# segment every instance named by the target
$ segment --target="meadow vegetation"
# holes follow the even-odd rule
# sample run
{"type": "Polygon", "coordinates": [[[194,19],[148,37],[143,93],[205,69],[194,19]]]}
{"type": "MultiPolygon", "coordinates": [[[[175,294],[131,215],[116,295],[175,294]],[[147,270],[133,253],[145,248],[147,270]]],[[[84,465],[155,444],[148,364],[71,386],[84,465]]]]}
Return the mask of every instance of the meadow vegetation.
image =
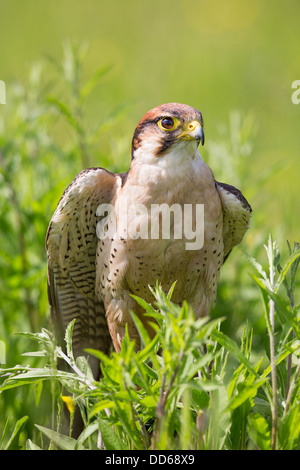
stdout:
{"type": "MultiPolygon", "coordinates": [[[[265,231],[262,217],[258,215],[241,248],[235,249],[224,266],[218,290],[218,300],[209,318],[195,320],[191,308],[185,303],[181,308],[172,303],[172,291],[164,294],[158,285],[152,287],[153,306],[136,297],[147,313],[157,321],[156,336],[151,340],[139,320],[134,317],[143,347],[137,352],[127,334],[119,354],[113,352],[108,357],[93,349],[89,353],[100,358],[103,377],[99,382],[94,381],[85,358],[74,360],[71,343],[73,322],[66,332],[66,352],[57,345],[51,329],[46,289],[47,267],[45,236],[50,218],[64,189],[79,170],[96,164],[121,173],[129,167],[129,156],[125,162],[123,141],[110,141],[110,150],[103,154],[99,142],[125,115],[126,104],[108,113],[104,119],[91,125],[86,114],[86,103],[96,87],[106,86],[102,79],[110,74],[111,64],[102,65],[90,78],[82,80],[85,46],[77,48],[67,41],[61,61],[51,57],[33,66],[25,82],[10,84],[10,98],[0,119],[0,352],[0,449],[98,449],[300,449],[300,383],[299,272],[300,246],[295,240],[277,242],[265,231]],[[84,430],[76,440],[71,436],[75,408],[83,414],[84,430]],[[63,403],[70,412],[70,428],[66,434],[62,433],[63,403]],[[69,369],[58,369],[58,358],[66,363],[69,369]]],[[[205,156],[220,181],[228,182],[244,189],[249,200],[280,167],[275,165],[250,182],[248,166],[255,144],[256,118],[252,115],[243,116],[237,112],[231,114],[218,141],[208,143],[205,156]]]]}

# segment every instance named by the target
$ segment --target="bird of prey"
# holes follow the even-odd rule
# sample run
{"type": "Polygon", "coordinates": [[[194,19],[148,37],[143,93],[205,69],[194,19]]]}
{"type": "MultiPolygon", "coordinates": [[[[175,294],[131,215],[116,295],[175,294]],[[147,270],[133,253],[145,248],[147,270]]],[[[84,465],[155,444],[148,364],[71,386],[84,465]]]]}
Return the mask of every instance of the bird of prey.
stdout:
{"type": "MultiPolygon", "coordinates": [[[[121,174],[114,174],[103,168],[89,168],[78,174],[64,192],[49,225],[46,241],[48,257],[48,294],[52,317],[58,335],[62,337],[68,323],[74,319],[73,346],[75,356],[83,355],[85,348],[93,348],[108,353],[112,346],[119,352],[127,323],[130,337],[139,344],[139,337],[130,313],[135,311],[149,332],[151,337],[154,333],[147,317],[132,296],[136,295],[151,303],[153,299],[149,288],[158,282],[166,292],[173,283],[177,281],[172,300],[180,305],[184,299],[193,307],[196,318],[209,314],[210,307],[215,301],[217,283],[221,267],[234,246],[238,245],[249,227],[251,215],[251,207],[239,190],[230,185],[216,181],[211,170],[203,160],[198,150],[199,143],[204,144],[204,138],[202,114],[194,108],[184,104],[168,103],[148,111],[136,127],[132,141],[132,157],[129,172],[121,174]],[[194,232],[202,231],[202,244],[188,250],[189,235],[175,236],[175,215],[169,217],[170,231],[168,237],[164,236],[160,227],[155,236],[133,236],[111,233],[106,238],[98,235],[97,226],[105,217],[98,207],[111,207],[115,209],[116,223],[120,225],[126,215],[128,226],[135,229],[148,219],[151,207],[160,208],[162,204],[175,208],[192,207],[192,215],[196,213],[195,207],[202,207],[204,215],[201,226],[194,223],[194,232]],[[144,208],[140,211],[132,211],[131,207],[144,208]]],[[[94,374],[98,374],[99,364],[90,363],[94,374]]],[[[155,225],[161,222],[161,214],[158,210],[155,225]]]]}

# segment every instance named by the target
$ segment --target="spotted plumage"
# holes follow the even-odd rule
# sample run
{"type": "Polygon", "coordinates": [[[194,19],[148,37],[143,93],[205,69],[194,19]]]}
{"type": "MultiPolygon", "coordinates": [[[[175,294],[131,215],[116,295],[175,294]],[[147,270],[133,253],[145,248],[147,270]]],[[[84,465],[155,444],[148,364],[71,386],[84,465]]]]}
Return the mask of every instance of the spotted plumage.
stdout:
{"type": "MultiPolygon", "coordinates": [[[[58,335],[63,336],[66,325],[76,317],[73,342],[75,355],[83,354],[86,347],[99,349],[107,353],[112,346],[119,351],[127,324],[130,336],[139,344],[139,338],[130,313],[131,309],[139,316],[152,336],[153,331],[141,307],[136,303],[131,294],[137,295],[149,302],[153,301],[148,285],[155,285],[157,279],[164,289],[168,290],[173,282],[178,281],[172,299],[179,304],[186,299],[193,307],[197,317],[207,315],[216,297],[217,283],[222,265],[234,246],[240,243],[250,224],[251,208],[239,190],[229,185],[217,182],[198,152],[199,142],[204,143],[203,122],[201,113],[190,106],[174,103],[170,103],[153,109],[146,114],[137,126],[132,141],[132,159],[129,171],[123,174],[114,174],[102,168],[91,168],[80,173],[65,191],[51,220],[48,230],[46,246],[48,254],[48,292],[52,315],[58,335]],[[203,232],[203,246],[193,249],[186,249],[190,240],[184,232],[181,237],[176,237],[176,210],[181,209],[183,215],[186,205],[190,206],[194,217],[197,206],[204,205],[203,232]],[[117,227],[128,226],[128,234],[101,238],[97,234],[97,225],[103,218],[97,211],[104,203],[115,209],[117,227]],[[165,239],[161,230],[159,209],[163,203],[174,209],[170,218],[170,237],[165,239]],[[157,221],[154,227],[155,237],[128,236],[153,220],[157,221]],[[140,213],[131,210],[132,206],[142,208],[140,213]],[[148,217],[154,207],[158,210],[153,212],[154,219],[148,217]]],[[[98,375],[98,364],[92,363],[94,374],[98,375]]]]}

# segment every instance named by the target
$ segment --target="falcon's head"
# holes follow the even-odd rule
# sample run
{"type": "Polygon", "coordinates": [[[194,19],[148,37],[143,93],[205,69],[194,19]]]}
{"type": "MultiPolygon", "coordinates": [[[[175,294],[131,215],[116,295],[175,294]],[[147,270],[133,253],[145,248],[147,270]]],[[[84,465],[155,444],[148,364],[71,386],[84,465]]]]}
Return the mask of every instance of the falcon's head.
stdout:
{"type": "Polygon", "coordinates": [[[177,150],[192,155],[196,154],[197,148],[200,142],[204,145],[204,138],[202,114],[194,108],[184,104],[174,103],[168,103],[157,107],[147,112],[138,125],[134,133],[132,144],[132,158],[142,159],[147,162],[154,161],[161,158],[169,153],[177,150]]]}

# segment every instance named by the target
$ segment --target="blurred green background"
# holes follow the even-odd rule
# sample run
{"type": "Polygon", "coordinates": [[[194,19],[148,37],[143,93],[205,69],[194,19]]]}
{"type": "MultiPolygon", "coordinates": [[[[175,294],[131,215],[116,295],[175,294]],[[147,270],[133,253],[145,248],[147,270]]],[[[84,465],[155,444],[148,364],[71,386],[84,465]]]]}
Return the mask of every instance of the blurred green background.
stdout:
{"type": "MultiPolygon", "coordinates": [[[[48,222],[63,191],[77,173],[87,166],[103,166],[112,171],[126,171],[130,163],[130,145],[135,126],[148,109],[166,102],[182,102],[201,110],[204,117],[206,142],[200,153],[210,165],[217,179],[239,187],[254,208],[252,226],[243,246],[251,256],[264,256],[262,247],[270,232],[284,251],[286,239],[299,241],[300,106],[292,103],[292,82],[300,78],[299,30],[300,2],[287,0],[283,3],[257,0],[197,0],[190,2],[179,0],[150,1],[52,0],[0,0],[0,79],[6,83],[6,104],[0,106],[0,338],[3,342],[7,367],[23,361],[21,353],[33,347],[14,333],[20,331],[37,330],[48,325],[48,308],[46,290],[46,257],[44,242],[48,222]],[[83,99],[78,90],[85,90],[83,99]]],[[[257,293],[248,275],[249,267],[237,249],[223,269],[215,315],[228,315],[226,327],[231,335],[239,337],[246,318],[255,326],[254,342],[259,352],[265,325],[257,293]]],[[[0,433],[6,419],[34,414],[31,423],[39,421],[42,412],[32,408],[32,398],[17,390],[0,397],[0,433]]],[[[49,404],[42,409],[49,414],[49,404]]],[[[35,394],[38,403],[41,390],[35,394]]]]}
{"type": "Polygon", "coordinates": [[[299,227],[298,214],[300,208],[298,195],[300,106],[291,103],[292,81],[300,78],[299,31],[300,3],[294,0],[286,0],[284,4],[266,1],[220,0],[187,2],[178,0],[128,1],[117,0],[113,2],[68,0],[47,2],[39,0],[0,0],[0,78],[7,82],[7,100],[11,99],[9,85],[11,77],[21,80],[27,76],[30,66],[48,53],[57,58],[62,54],[62,42],[67,39],[79,43],[87,40],[90,45],[85,71],[87,76],[96,68],[106,63],[112,63],[114,67],[101,88],[96,90],[89,103],[90,119],[103,117],[112,109],[125,102],[132,104],[110,137],[119,140],[123,137],[128,145],[123,155],[125,168],[129,163],[130,138],[137,122],[148,109],[164,102],[174,101],[187,103],[201,110],[205,120],[207,142],[218,139],[218,129],[228,118],[230,112],[237,109],[243,114],[254,113],[258,131],[255,150],[248,164],[250,173],[256,176],[266,172],[275,162],[282,162],[283,170],[254,196],[253,203],[265,216],[265,227],[276,235],[297,237],[299,227]]]}

